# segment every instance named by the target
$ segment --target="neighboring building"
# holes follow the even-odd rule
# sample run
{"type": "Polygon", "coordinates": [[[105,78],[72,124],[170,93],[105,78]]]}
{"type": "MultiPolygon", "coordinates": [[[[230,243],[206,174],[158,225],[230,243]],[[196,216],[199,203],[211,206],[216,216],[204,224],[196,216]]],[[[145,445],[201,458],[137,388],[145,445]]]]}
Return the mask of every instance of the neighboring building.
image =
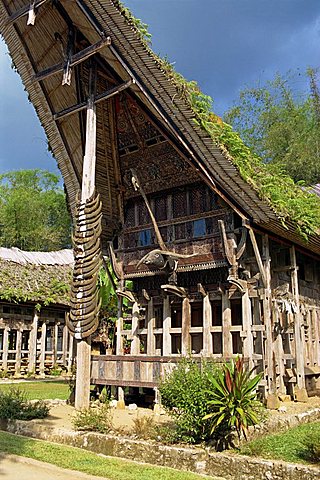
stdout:
{"type": "Polygon", "coordinates": [[[66,316],[70,307],[70,285],[73,260],[72,250],[63,250],[55,252],[26,252],[15,248],[9,249],[0,247],[0,369],[8,373],[17,375],[31,373],[43,375],[49,373],[52,368],[61,368],[65,371],[70,371],[72,362],[73,350],[73,337],[69,334],[66,324],[66,316]]]}
{"type": "MultiPolygon", "coordinates": [[[[286,206],[265,199],[267,195],[250,176],[246,149],[235,136],[231,148],[216,146],[231,134],[218,117],[204,114],[204,100],[173,72],[169,64],[160,60],[151,52],[138,31],[135,22],[116,0],[86,0],[47,2],[35,2],[39,7],[36,17],[31,2],[0,0],[0,30],[48,137],[49,144],[62,172],[70,205],[78,224],[76,239],[80,245],[88,230],[88,252],[92,251],[95,236],[101,240],[103,253],[108,255],[108,244],[112,245],[110,254],[118,280],[119,296],[116,347],[112,355],[96,355],[92,356],[91,383],[125,387],[155,387],[164,371],[183,355],[221,360],[243,354],[248,364],[265,373],[261,386],[266,398],[288,393],[303,399],[307,390],[314,392],[319,391],[320,357],[320,237],[315,231],[306,238],[298,232],[305,219],[290,218],[282,213],[286,206]],[[122,297],[130,300],[132,307],[130,319],[122,318],[122,297]],[[102,201],[102,222],[94,195],[93,184],[102,201]],[[129,293],[124,285],[127,280],[134,280],[134,291],[129,293]],[[76,208],[78,191],[82,189],[82,204],[76,208]],[[94,207],[98,213],[89,226],[94,207]],[[29,26],[25,20],[29,9],[29,26]],[[131,329],[123,328],[130,321],[131,329]]],[[[86,268],[77,246],[78,264],[73,278],[75,295],[90,286],[90,302],[81,294],[84,303],[72,312],[74,322],[70,327],[81,340],[96,329],[95,273],[98,267],[92,261],[97,252],[89,255],[87,277],[81,276],[86,268]]],[[[88,374],[81,370],[79,384],[88,374]]]]}

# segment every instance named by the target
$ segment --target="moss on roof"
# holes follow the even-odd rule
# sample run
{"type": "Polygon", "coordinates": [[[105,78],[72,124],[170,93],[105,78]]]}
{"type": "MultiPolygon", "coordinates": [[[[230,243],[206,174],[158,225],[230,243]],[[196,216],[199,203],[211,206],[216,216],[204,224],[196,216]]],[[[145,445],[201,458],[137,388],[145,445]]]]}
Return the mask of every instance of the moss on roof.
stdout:
{"type": "Polygon", "coordinates": [[[320,233],[320,198],[306,188],[302,189],[301,183],[297,183],[278,166],[263,163],[262,159],[255,154],[247,147],[233,128],[212,112],[212,101],[211,97],[203,94],[195,81],[187,81],[181,74],[177,73],[168,61],[157,56],[149,46],[151,37],[147,29],[147,25],[133,16],[129,9],[125,7],[120,0],[112,0],[114,4],[140,38],[161,69],[176,88],[179,95],[191,109],[194,115],[194,123],[204,130],[238,170],[241,176],[257,193],[262,200],[266,201],[279,218],[284,227],[287,222],[294,222],[299,233],[306,241],[309,235],[320,233]]]}
{"type": "Polygon", "coordinates": [[[32,302],[45,306],[52,304],[69,305],[69,292],[71,283],[72,271],[71,265],[39,265],[29,264],[23,265],[13,262],[0,259],[0,299],[15,302],[32,302]]]}

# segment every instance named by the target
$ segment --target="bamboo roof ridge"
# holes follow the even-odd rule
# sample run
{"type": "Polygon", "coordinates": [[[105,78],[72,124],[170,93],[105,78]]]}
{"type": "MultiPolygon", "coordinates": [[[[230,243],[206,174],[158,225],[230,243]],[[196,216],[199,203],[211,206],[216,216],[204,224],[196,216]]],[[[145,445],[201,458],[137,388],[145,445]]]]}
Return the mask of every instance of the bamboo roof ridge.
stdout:
{"type": "MultiPolygon", "coordinates": [[[[8,45],[9,51],[47,135],[49,143],[63,176],[72,210],[75,206],[77,193],[82,182],[83,143],[81,115],[75,114],[60,118],[57,114],[67,110],[78,102],[80,84],[74,81],[68,87],[61,85],[61,75],[53,75],[37,81],[37,75],[54,65],[64,62],[61,53],[61,43],[57,39],[66,37],[67,25],[61,21],[61,10],[77,30],[87,48],[99,48],[98,62],[111,70],[118,85],[126,86],[125,92],[147,111],[153,121],[181,155],[218,194],[222,196],[243,219],[252,225],[291,241],[316,254],[320,254],[320,235],[311,227],[307,238],[301,236],[301,226],[306,224],[304,212],[298,220],[285,215],[286,205],[274,206],[268,197],[256,187],[256,181],[245,173],[246,168],[250,170],[245,151],[236,163],[232,150],[227,143],[215,141],[211,128],[218,131],[219,140],[224,136],[237,142],[236,136],[227,129],[221,135],[219,118],[213,119],[208,128],[208,113],[196,115],[190,97],[198,101],[196,88],[187,91],[187,83],[179,79],[166,62],[162,61],[150,49],[139,30],[139,25],[118,0],[61,0],[53,5],[41,2],[34,27],[26,24],[26,15],[10,21],[21,9],[28,10],[30,2],[18,0],[0,0],[0,31],[8,45]],[[106,46],[100,50],[102,40],[106,46]]],[[[116,113],[113,102],[109,101],[97,105],[99,116],[97,127],[97,163],[96,186],[103,203],[102,210],[104,218],[102,238],[103,242],[112,239],[120,224],[119,198],[122,187],[117,170],[119,163],[119,153],[116,149],[115,130],[113,123],[116,113]]],[[[235,145],[234,151],[244,149],[240,142],[235,145]]],[[[255,164],[260,179],[266,176],[255,164]]],[[[292,199],[294,205],[296,192],[293,188],[292,199]]],[[[88,75],[83,68],[81,80],[88,75]]]]}

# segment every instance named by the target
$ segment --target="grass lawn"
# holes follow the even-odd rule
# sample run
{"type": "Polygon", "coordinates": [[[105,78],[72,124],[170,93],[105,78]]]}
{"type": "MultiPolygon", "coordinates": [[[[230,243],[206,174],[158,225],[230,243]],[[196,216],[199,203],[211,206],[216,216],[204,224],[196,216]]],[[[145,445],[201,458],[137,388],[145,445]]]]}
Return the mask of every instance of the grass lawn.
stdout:
{"type": "Polygon", "coordinates": [[[292,428],[287,431],[282,433],[266,435],[265,437],[249,442],[242,447],[240,453],[249,455],[281,460],[297,463],[309,463],[311,462],[320,464],[320,422],[311,423],[292,428]],[[313,455],[313,459],[311,461],[308,445],[309,443],[313,445],[317,445],[318,452],[313,455]],[[318,461],[316,461],[316,457],[318,457],[318,461]]]}
{"type": "Polygon", "coordinates": [[[57,399],[66,400],[69,396],[69,388],[68,383],[60,381],[55,381],[45,382],[40,381],[36,382],[28,382],[9,384],[0,384],[0,391],[7,391],[12,387],[21,389],[26,392],[28,399],[32,400],[35,399],[39,400],[52,399],[57,399]]]}
{"type": "Polygon", "coordinates": [[[69,447],[15,435],[0,431],[0,452],[9,453],[42,461],[56,465],[62,468],[71,469],[93,475],[101,476],[110,480],[200,480],[206,478],[212,478],[190,473],[177,471],[169,468],[160,467],[138,464],[134,462],[122,460],[115,458],[105,457],[73,447],[69,447]]]}

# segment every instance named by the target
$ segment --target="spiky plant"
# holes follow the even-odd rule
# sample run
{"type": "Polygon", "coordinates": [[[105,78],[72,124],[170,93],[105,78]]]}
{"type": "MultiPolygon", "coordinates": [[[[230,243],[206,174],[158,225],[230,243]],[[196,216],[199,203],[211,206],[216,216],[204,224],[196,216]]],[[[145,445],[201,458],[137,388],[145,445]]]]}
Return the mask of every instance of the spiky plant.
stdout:
{"type": "Polygon", "coordinates": [[[209,414],[205,415],[204,420],[210,419],[211,423],[211,433],[213,433],[219,428],[228,433],[235,429],[240,439],[242,433],[246,439],[248,426],[259,423],[258,404],[256,392],[256,387],[261,379],[262,373],[252,377],[254,369],[248,370],[244,365],[243,358],[239,358],[235,361],[227,362],[211,379],[212,389],[207,392],[209,396],[208,405],[212,410],[209,414]]]}

